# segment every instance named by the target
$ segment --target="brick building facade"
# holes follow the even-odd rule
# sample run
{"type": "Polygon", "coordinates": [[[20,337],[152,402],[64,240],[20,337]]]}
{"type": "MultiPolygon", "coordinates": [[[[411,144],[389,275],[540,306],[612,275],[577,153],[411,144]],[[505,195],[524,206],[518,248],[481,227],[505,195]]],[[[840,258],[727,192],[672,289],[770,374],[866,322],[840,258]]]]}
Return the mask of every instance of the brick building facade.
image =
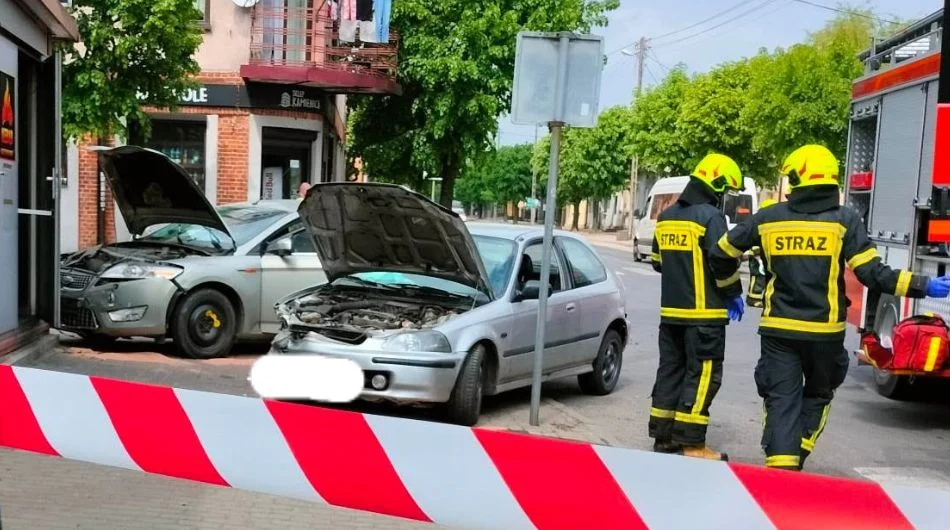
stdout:
{"type": "MultiPolygon", "coordinates": [[[[115,139],[117,143],[141,145],[164,152],[190,173],[214,205],[295,197],[300,184],[345,180],[346,96],[355,93],[399,93],[395,81],[395,32],[391,42],[357,46],[337,42],[336,23],[330,19],[330,5],[322,0],[265,0],[250,7],[240,7],[230,0],[197,0],[205,12],[205,38],[196,56],[202,71],[197,81],[201,86],[183,95],[177,110],[146,108],[153,122],[150,138],[115,139]]],[[[105,182],[99,182],[95,154],[87,150],[90,144],[86,141],[69,147],[67,155],[67,180],[63,192],[63,219],[76,218],[79,222],[63,225],[62,251],[70,251],[130,237],[121,219],[115,217],[115,206],[105,182]]]]}

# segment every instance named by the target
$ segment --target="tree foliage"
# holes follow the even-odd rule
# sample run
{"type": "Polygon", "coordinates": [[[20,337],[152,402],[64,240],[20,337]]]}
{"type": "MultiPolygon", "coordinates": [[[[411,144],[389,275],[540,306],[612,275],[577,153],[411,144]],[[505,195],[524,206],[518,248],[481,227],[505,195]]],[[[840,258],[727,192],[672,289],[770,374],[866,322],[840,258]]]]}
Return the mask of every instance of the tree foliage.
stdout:
{"type": "Polygon", "coordinates": [[[450,205],[456,179],[467,161],[491,148],[491,138],[497,127],[497,117],[509,109],[513,76],[516,35],[521,30],[552,31],[588,31],[592,26],[606,25],[606,13],[619,6],[619,0],[447,0],[401,0],[393,4],[392,26],[401,30],[398,80],[405,90],[402,96],[352,98],[350,153],[362,157],[371,177],[393,179],[415,185],[423,171],[442,177],[442,203],[450,205]]]}
{"type": "Polygon", "coordinates": [[[115,134],[127,136],[129,124],[134,122],[148,130],[148,119],[142,108],[142,104],[175,109],[183,92],[195,85],[191,78],[201,71],[193,55],[202,41],[202,34],[198,23],[202,17],[193,0],[73,0],[70,10],[78,24],[82,44],[64,48],[63,83],[63,113],[64,133],[72,139],[87,134],[107,138],[115,134]]]}
{"type": "Polygon", "coordinates": [[[477,162],[466,168],[459,180],[455,198],[469,205],[479,205],[516,202],[530,196],[532,181],[531,159],[533,146],[529,144],[502,147],[481,157],[477,162]]]}

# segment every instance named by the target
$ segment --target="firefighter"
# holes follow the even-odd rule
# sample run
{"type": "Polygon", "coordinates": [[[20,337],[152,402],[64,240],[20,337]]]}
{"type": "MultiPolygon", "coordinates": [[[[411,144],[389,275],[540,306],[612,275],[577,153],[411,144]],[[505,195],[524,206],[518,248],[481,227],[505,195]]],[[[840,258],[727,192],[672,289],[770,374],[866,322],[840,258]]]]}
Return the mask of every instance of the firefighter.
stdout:
{"type": "MultiPolygon", "coordinates": [[[[763,296],[767,278],[767,272],[764,264],[761,258],[761,251],[760,247],[756,246],[751,249],[749,261],[750,279],[750,283],[746,299],[746,304],[751,307],[759,308],[763,307],[763,296]]],[[[760,206],[760,210],[778,203],[773,199],[765,199],[760,206]]]]}
{"type": "Polygon", "coordinates": [[[653,242],[651,260],[654,268],[661,273],[661,322],[659,330],[659,363],[653,393],[648,435],[655,440],[654,451],[717,460],[726,460],[727,456],[705,446],[710,406],[721,384],[725,344],[725,327],[730,319],[740,319],[744,309],[740,291],[730,299],[716,286],[708,262],[708,255],[728,228],[720,206],[726,190],[742,190],[743,177],[736,162],[722,154],[710,154],[701,161],[692,174],[689,182],[675,203],[660,214],[653,242]]]}
{"type": "Polygon", "coordinates": [[[754,374],[759,395],[763,398],[765,415],[762,442],[768,467],[800,471],[827,424],[834,392],[845,379],[849,361],[844,345],[847,303],[844,286],[844,265],[850,267],[863,285],[903,297],[946,297],[950,291],[950,277],[933,278],[893,269],[884,264],[857,213],[850,208],[840,206],[838,161],[826,147],[809,144],[793,152],[784,162],[782,173],[788,177],[791,191],[788,201],[759,211],[747,222],[737,226],[722,238],[713,252],[711,265],[717,279],[735,285],[742,252],[756,246],[761,246],[770,277],[764,294],[764,308],[760,323],[761,355],[754,374]]]}

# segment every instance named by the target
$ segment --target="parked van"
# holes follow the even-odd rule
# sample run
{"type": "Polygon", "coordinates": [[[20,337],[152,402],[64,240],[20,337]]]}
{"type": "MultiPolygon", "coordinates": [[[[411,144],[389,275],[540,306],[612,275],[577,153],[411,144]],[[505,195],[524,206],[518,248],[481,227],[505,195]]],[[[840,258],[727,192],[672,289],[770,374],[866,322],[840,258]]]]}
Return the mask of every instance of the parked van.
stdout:
{"type": "MultiPolygon", "coordinates": [[[[635,261],[642,261],[650,256],[657,219],[661,212],[673,204],[685,188],[691,177],[685,176],[661,178],[650,189],[644,209],[635,213],[637,217],[633,249],[633,253],[635,261]]],[[[724,211],[730,229],[752,216],[758,210],[758,190],[753,180],[749,178],[744,178],[745,190],[736,194],[730,193],[725,196],[724,211]]]]}

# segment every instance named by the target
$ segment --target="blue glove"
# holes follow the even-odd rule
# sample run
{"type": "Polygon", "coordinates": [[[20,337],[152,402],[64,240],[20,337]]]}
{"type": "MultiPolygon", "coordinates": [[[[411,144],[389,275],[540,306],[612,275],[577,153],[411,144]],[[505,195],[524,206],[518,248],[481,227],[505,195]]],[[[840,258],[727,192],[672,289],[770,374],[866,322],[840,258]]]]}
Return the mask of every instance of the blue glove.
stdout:
{"type": "Polygon", "coordinates": [[[933,298],[947,298],[950,293],[950,276],[940,276],[942,277],[931,278],[928,282],[926,289],[926,296],[933,298]]]}
{"type": "MultiPolygon", "coordinates": [[[[727,313],[730,320],[737,321],[741,321],[744,311],[744,302],[741,297],[734,297],[727,301],[727,313]]],[[[950,295],[950,281],[947,284],[947,291],[950,295]]]]}

